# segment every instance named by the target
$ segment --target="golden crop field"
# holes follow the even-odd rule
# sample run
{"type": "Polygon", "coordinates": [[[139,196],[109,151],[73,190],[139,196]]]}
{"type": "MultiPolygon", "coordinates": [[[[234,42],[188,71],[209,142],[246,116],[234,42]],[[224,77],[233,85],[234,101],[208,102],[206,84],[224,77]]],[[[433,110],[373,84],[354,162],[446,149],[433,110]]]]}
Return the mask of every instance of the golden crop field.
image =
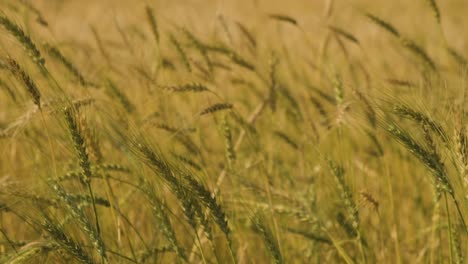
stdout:
{"type": "Polygon", "coordinates": [[[356,0],[76,0],[0,0],[0,263],[202,263],[206,264],[245,263],[468,263],[468,33],[468,0],[404,0],[386,1],[356,0]]]}

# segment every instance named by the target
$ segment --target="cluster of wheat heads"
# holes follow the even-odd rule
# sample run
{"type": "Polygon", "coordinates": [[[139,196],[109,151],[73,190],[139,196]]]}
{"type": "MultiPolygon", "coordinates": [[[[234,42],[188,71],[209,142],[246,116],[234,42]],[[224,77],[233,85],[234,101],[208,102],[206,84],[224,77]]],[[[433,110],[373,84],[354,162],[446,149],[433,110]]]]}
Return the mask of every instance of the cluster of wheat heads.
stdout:
{"type": "Polygon", "coordinates": [[[468,36],[463,36],[464,10],[468,10],[468,3],[454,0],[443,5],[437,1],[396,1],[399,10],[379,11],[392,5],[361,0],[359,6],[333,0],[284,2],[246,1],[200,5],[194,14],[191,4],[174,1],[175,10],[158,4],[131,4],[127,1],[4,0],[0,6],[0,263],[466,263],[468,256],[468,138],[466,92],[468,36]]]}

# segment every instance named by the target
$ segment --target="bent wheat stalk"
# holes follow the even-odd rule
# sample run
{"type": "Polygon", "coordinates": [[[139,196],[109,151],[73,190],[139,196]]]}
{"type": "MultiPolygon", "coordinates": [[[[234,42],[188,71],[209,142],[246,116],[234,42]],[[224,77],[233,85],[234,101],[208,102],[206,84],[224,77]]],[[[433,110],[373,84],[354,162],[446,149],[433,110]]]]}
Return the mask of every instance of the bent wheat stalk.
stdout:
{"type": "MultiPolygon", "coordinates": [[[[262,114],[269,102],[269,98],[267,98],[259,104],[249,117],[246,124],[253,125],[260,115],[262,114]]],[[[228,170],[226,167],[220,173],[217,178],[216,183],[214,189],[212,193],[212,197],[215,198],[219,193],[221,184],[222,184],[227,174],[228,170]]],[[[239,148],[246,135],[246,129],[242,129],[233,147],[234,153],[239,148]]],[[[195,257],[195,253],[197,249],[196,242],[192,247],[189,259],[189,262],[192,262],[194,257],[195,257]]],[[[198,236],[202,238],[203,231],[203,227],[199,227],[197,231],[198,236]]],[[[203,237],[200,242],[200,244],[205,243],[207,238],[203,237]]],[[[209,208],[204,213],[205,217],[209,214],[209,208]]]]}

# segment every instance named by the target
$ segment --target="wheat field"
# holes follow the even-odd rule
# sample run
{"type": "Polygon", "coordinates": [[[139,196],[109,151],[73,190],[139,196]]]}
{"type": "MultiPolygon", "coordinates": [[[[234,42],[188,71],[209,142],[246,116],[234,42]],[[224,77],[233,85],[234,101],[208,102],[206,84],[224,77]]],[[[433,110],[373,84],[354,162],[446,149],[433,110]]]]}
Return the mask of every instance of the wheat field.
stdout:
{"type": "Polygon", "coordinates": [[[468,1],[458,0],[371,1],[299,0],[99,0],[0,0],[0,263],[432,263],[468,263],[468,94],[468,36],[466,32],[468,1]]]}

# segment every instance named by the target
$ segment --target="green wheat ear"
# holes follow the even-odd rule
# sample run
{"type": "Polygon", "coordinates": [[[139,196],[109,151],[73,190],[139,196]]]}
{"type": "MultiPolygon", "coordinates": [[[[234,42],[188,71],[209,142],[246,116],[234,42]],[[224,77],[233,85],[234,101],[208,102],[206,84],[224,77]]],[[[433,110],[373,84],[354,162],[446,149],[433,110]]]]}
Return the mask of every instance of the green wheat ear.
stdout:
{"type": "Polygon", "coordinates": [[[80,84],[84,86],[88,84],[84,77],[75,65],[68,59],[62,54],[58,48],[48,44],[44,45],[44,46],[47,51],[53,58],[62,63],[69,72],[77,79],[80,84]]]}
{"type": "Polygon", "coordinates": [[[279,247],[277,240],[274,236],[271,230],[265,222],[264,216],[258,212],[251,218],[252,226],[252,230],[256,233],[260,235],[268,250],[273,259],[272,263],[279,264],[285,263],[279,247]]]}
{"type": "Polygon", "coordinates": [[[152,8],[148,6],[147,5],[145,9],[146,13],[147,19],[150,26],[152,32],[154,36],[157,43],[159,44],[160,41],[160,37],[156,19],[152,8]]]}
{"type": "Polygon", "coordinates": [[[38,48],[31,39],[20,27],[7,17],[1,14],[0,15],[0,25],[19,41],[33,61],[43,70],[45,64],[45,60],[42,56],[38,48]]]}
{"type": "Polygon", "coordinates": [[[296,19],[290,16],[282,14],[269,14],[268,16],[269,18],[280,22],[287,23],[292,25],[297,26],[299,25],[296,19]]]}
{"type": "Polygon", "coordinates": [[[223,130],[223,134],[225,142],[226,157],[228,162],[229,168],[233,168],[236,159],[236,155],[233,142],[231,126],[230,126],[228,118],[228,115],[224,115],[222,125],[223,130]]]}
{"type": "Polygon", "coordinates": [[[116,97],[116,98],[128,113],[135,111],[135,107],[128,97],[126,96],[124,92],[121,91],[119,87],[116,86],[118,85],[109,79],[106,80],[108,90],[111,95],[116,97]]]}
{"type": "Polygon", "coordinates": [[[86,150],[85,140],[81,132],[78,121],[77,121],[74,110],[70,107],[66,107],[63,112],[70,135],[71,135],[74,146],[79,162],[80,167],[82,171],[82,179],[83,183],[89,184],[91,175],[92,175],[91,168],[91,164],[89,158],[88,152],[86,150]]]}
{"type": "Polygon", "coordinates": [[[41,105],[41,94],[37,86],[30,76],[25,72],[15,60],[11,58],[7,58],[6,60],[7,66],[10,71],[15,77],[17,80],[23,83],[28,93],[29,93],[33,100],[35,105],[37,105],[40,109],[41,105]]]}
{"type": "Polygon", "coordinates": [[[369,18],[372,22],[396,37],[400,37],[400,33],[398,31],[393,25],[386,21],[372,14],[368,13],[366,13],[365,16],[369,18]]]}
{"type": "Polygon", "coordinates": [[[44,214],[41,225],[43,230],[47,232],[50,236],[52,240],[56,242],[63,249],[81,263],[88,264],[93,264],[95,263],[91,256],[87,252],[81,245],[67,234],[65,232],[62,225],[55,220],[53,220],[48,216],[44,214]]]}
{"type": "Polygon", "coordinates": [[[184,49],[177,39],[176,39],[174,35],[171,35],[169,36],[170,40],[176,49],[177,52],[181,58],[188,72],[191,72],[192,70],[189,59],[184,49]]]}
{"type": "Polygon", "coordinates": [[[200,112],[200,115],[205,115],[213,113],[224,110],[231,109],[233,108],[233,105],[229,103],[219,103],[212,105],[206,108],[200,112]]]}
{"type": "Polygon", "coordinates": [[[174,92],[196,92],[194,93],[209,91],[208,87],[203,84],[199,83],[185,83],[187,84],[176,85],[172,85],[160,86],[164,89],[174,92]]]}
{"type": "Polygon", "coordinates": [[[355,233],[359,235],[359,217],[358,208],[355,203],[352,196],[351,190],[349,186],[346,182],[344,177],[345,173],[344,168],[332,160],[328,159],[327,164],[333,176],[334,176],[335,182],[338,188],[341,199],[344,205],[348,215],[349,220],[351,221],[352,227],[355,233]]]}
{"type": "Polygon", "coordinates": [[[441,25],[441,17],[440,10],[436,2],[436,0],[426,0],[426,1],[430,7],[434,14],[434,16],[439,25],[440,23],[441,25]]]}

